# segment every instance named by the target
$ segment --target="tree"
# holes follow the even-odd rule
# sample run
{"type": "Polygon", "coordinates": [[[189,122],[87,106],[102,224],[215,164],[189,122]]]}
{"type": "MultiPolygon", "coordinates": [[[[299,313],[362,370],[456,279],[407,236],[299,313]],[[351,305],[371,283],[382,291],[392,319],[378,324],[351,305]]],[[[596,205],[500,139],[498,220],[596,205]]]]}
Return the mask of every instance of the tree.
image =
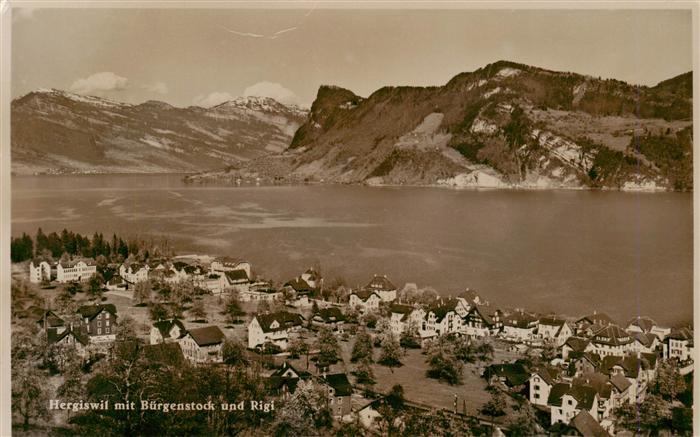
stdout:
{"type": "Polygon", "coordinates": [[[652,431],[658,430],[668,426],[672,416],[671,404],[660,396],[653,394],[649,394],[643,402],[639,404],[634,404],[626,403],[615,409],[614,414],[617,419],[618,425],[630,431],[637,431],[641,430],[652,431]]]}
{"type": "Polygon", "coordinates": [[[311,381],[300,380],[294,393],[288,401],[284,403],[277,415],[273,427],[273,434],[276,436],[306,436],[317,435],[320,427],[328,427],[327,419],[330,414],[323,389],[311,381]]]}
{"type": "Polygon", "coordinates": [[[162,320],[166,320],[166,319],[170,318],[170,314],[167,308],[162,304],[158,303],[150,304],[149,310],[149,314],[152,321],[155,322],[162,320]]]}
{"type": "Polygon", "coordinates": [[[318,332],[315,346],[319,350],[317,358],[317,365],[320,367],[325,367],[338,361],[340,349],[337,339],[330,328],[322,327],[318,332]]]}
{"type": "Polygon", "coordinates": [[[526,400],[514,406],[513,409],[516,415],[508,422],[509,436],[529,436],[538,434],[538,427],[534,409],[526,400]]]}
{"type": "Polygon", "coordinates": [[[235,366],[246,365],[248,362],[245,346],[239,342],[227,339],[224,343],[222,347],[222,355],[224,363],[230,366],[235,366]]]}
{"type": "Polygon", "coordinates": [[[73,295],[79,292],[83,292],[83,285],[80,283],[75,281],[71,281],[65,285],[64,290],[68,291],[71,295],[73,295]]]}
{"type": "Polygon", "coordinates": [[[308,354],[309,350],[308,344],[300,337],[295,337],[297,338],[292,339],[288,348],[288,351],[290,355],[290,358],[298,358],[302,355],[308,354]]]}
{"type": "Polygon", "coordinates": [[[359,384],[370,385],[375,383],[374,377],[374,373],[371,366],[371,362],[370,358],[366,356],[360,360],[355,370],[355,375],[359,384]]]}
{"type": "Polygon", "coordinates": [[[101,300],[103,292],[104,279],[100,273],[96,273],[89,278],[88,285],[88,291],[91,298],[97,301],[101,300]]]}
{"type": "Polygon", "coordinates": [[[65,288],[55,297],[53,302],[56,309],[60,314],[72,314],[76,312],[77,306],[76,302],[73,300],[73,296],[67,288],[65,288]]]}
{"type": "Polygon", "coordinates": [[[151,300],[152,286],[151,282],[148,280],[136,283],[134,288],[133,295],[133,299],[140,305],[147,303],[151,300]]]}
{"type": "Polygon", "coordinates": [[[491,390],[491,397],[482,407],[480,411],[483,414],[490,417],[492,423],[495,417],[501,416],[505,414],[507,405],[505,397],[501,391],[495,388],[491,390]]]}
{"type": "Polygon", "coordinates": [[[371,336],[369,334],[364,328],[360,328],[355,337],[355,342],[351,354],[351,362],[356,362],[360,361],[364,359],[368,359],[370,363],[374,361],[372,355],[373,353],[371,336]]]}
{"type": "Polygon", "coordinates": [[[21,363],[13,362],[12,369],[12,408],[13,414],[21,421],[24,432],[29,430],[30,422],[37,419],[47,417],[48,413],[47,409],[49,397],[48,386],[45,382],[45,375],[41,372],[33,365],[29,363],[21,363]]]}
{"type": "Polygon", "coordinates": [[[202,300],[196,300],[192,306],[189,311],[192,316],[195,320],[203,320],[206,318],[207,314],[204,304],[202,300]]]}
{"type": "Polygon", "coordinates": [[[400,429],[402,425],[400,418],[405,408],[405,403],[403,387],[400,385],[394,385],[390,391],[385,397],[378,408],[379,415],[379,429],[382,435],[396,435],[400,429]]]}
{"type": "Polygon", "coordinates": [[[429,353],[428,362],[428,369],[425,374],[430,378],[447,381],[450,385],[462,384],[462,380],[463,364],[459,361],[451,354],[439,348],[435,348],[429,353]]]}
{"type": "Polygon", "coordinates": [[[393,368],[401,366],[402,349],[395,335],[388,333],[382,338],[380,357],[378,361],[381,364],[390,368],[393,374],[393,368]]]}
{"type": "Polygon", "coordinates": [[[241,308],[238,298],[236,293],[231,293],[228,297],[225,304],[223,314],[226,315],[230,323],[238,323],[241,315],[244,315],[245,313],[241,308]]]}
{"type": "Polygon", "coordinates": [[[666,361],[661,361],[658,369],[653,388],[655,392],[662,396],[665,399],[671,401],[675,399],[679,393],[685,392],[686,386],[685,381],[678,369],[672,362],[666,361]]]}

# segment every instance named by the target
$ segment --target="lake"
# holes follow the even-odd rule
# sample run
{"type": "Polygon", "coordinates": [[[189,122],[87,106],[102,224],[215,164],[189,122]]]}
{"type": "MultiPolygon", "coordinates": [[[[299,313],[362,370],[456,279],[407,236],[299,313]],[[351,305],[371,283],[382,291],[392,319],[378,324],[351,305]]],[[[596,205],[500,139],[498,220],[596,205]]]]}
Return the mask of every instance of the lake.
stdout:
{"type": "Polygon", "coordinates": [[[436,288],[440,294],[456,293],[470,286],[495,305],[582,316],[597,309],[624,323],[635,314],[649,315],[665,324],[693,320],[693,239],[692,194],[683,193],[634,193],[583,191],[559,191],[455,190],[436,188],[329,186],[241,187],[183,184],[180,175],[93,175],[12,177],[12,234],[35,233],[39,226],[47,233],[65,228],[85,234],[98,232],[128,236],[169,236],[178,252],[227,255],[252,261],[255,271],[279,283],[296,276],[311,266],[320,266],[325,278],[343,277],[351,286],[364,285],[373,274],[386,274],[400,289],[407,281],[436,288]]]}

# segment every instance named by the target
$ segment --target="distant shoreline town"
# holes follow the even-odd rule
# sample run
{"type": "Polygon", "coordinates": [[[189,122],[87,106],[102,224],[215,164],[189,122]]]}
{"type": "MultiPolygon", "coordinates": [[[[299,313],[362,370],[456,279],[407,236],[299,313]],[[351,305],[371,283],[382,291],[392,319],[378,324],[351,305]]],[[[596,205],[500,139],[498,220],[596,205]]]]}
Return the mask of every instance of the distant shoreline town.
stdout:
{"type": "MultiPolygon", "coordinates": [[[[601,311],[575,318],[496,307],[470,288],[455,296],[440,296],[433,290],[407,286],[400,290],[384,275],[373,275],[364,287],[349,287],[341,280],[326,281],[318,268],[310,268],[279,286],[256,275],[250,262],[223,257],[175,256],[167,241],[127,241],[115,235],[110,240],[97,233],[91,239],[71,232],[44,234],[40,229],[35,239],[25,235],[13,240],[13,335],[31,333],[42,342],[27,341],[25,355],[37,354],[35,365],[58,376],[64,388],[74,359],[95,368],[77,377],[80,392],[93,402],[117,399],[108,388],[96,388],[103,377],[113,381],[122,377],[121,368],[136,352],[147,368],[150,363],[168,364],[181,379],[183,366],[206,369],[234,369],[266,387],[259,395],[280,399],[273,419],[256,419],[247,426],[273,430],[286,427],[313,428],[319,419],[312,411],[325,411],[324,427],[335,430],[353,426],[381,434],[387,427],[410,434],[423,425],[424,413],[436,409],[457,427],[465,427],[472,433],[497,427],[506,433],[577,432],[582,435],[609,435],[627,429],[683,426],[689,407],[686,379],[693,368],[693,327],[667,328],[642,315],[620,325],[601,311]],[[486,399],[477,406],[468,395],[437,398],[432,402],[414,396],[411,384],[436,384],[436,390],[472,384],[486,399]],[[403,383],[381,389],[384,379],[399,379],[415,365],[424,370],[403,383]],[[287,416],[303,405],[312,416],[307,424],[287,416]],[[663,417],[640,418],[638,411],[667,411],[663,417]],[[249,361],[261,366],[250,372],[249,361]],[[139,345],[135,352],[124,345],[139,345]],[[309,372],[310,360],[317,372],[309,372]]],[[[109,420],[136,420],[125,412],[88,411],[95,424],[110,414],[109,420]]],[[[26,411],[26,417],[40,423],[82,428],[68,418],[34,417],[26,411]]],[[[13,361],[13,373],[21,371],[13,361]]]]}

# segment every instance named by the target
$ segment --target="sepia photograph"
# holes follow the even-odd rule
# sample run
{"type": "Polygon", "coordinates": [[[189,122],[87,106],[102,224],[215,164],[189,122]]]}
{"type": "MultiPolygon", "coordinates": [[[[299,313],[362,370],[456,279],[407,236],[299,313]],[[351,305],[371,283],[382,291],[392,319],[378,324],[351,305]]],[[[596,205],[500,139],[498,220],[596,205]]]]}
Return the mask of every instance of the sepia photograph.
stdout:
{"type": "Polygon", "coordinates": [[[6,433],[19,436],[692,436],[694,400],[694,77],[698,52],[698,2],[556,4],[530,8],[523,4],[372,2],[355,4],[325,1],[237,3],[35,3],[19,1],[0,7],[2,219],[2,290],[7,371],[6,433]]]}

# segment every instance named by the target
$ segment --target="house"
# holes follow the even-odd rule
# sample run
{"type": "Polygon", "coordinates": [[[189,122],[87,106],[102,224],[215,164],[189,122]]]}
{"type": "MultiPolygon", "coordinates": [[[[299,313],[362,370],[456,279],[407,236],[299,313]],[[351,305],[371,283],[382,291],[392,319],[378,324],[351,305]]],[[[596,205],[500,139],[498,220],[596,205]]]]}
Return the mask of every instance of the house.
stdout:
{"type": "MultiPolygon", "coordinates": [[[[360,424],[366,429],[372,430],[376,428],[382,419],[382,413],[385,409],[382,407],[387,407],[387,409],[395,409],[395,406],[391,396],[385,396],[368,403],[361,408],[357,413],[360,424]]],[[[402,419],[397,417],[393,424],[395,427],[399,427],[402,419]]]]}
{"type": "Polygon", "coordinates": [[[421,326],[421,331],[435,332],[438,336],[450,333],[458,333],[462,331],[462,317],[467,315],[468,311],[468,306],[464,298],[453,298],[443,299],[441,298],[428,307],[424,320],[421,326]]]}
{"type": "Polygon", "coordinates": [[[40,329],[44,332],[52,331],[58,335],[66,329],[64,320],[57,315],[51,310],[44,310],[39,317],[36,317],[36,323],[40,329]]]}
{"type": "Polygon", "coordinates": [[[596,330],[602,327],[612,324],[617,324],[614,320],[606,314],[595,311],[592,314],[582,317],[575,322],[576,335],[591,335],[596,330]]]}
{"type": "Polygon", "coordinates": [[[63,329],[59,330],[51,330],[47,331],[47,344],[66,351],[75,352],[80,358],[86,358],[89,354],[88,345],[89,347],[89,339],[74,329],[63,329]]]}
{"type": "Polygon", "coordinates": [[[332,307],[334,306],[320,309],[316,314],[314,314],[311,320],[314,326],[331,328],[329,329],[342,333],[346,317],[338,307],[332,307]]]}
{"type": "Polygon", "coordinates": [[[304,318],[299,314],[280,311],[279,312],[259,314],[255,315],[248,326],[248,348],[253,349],[257,347],[261,347],[266,343],[273,343],[285,351],[288,345],[289,333],[303,325],[304,318]]]}
{"type": "Polygon", "coordinates": [[[267,381],[268,390],[284,398],[286,398],[295,392],[298,381],[309,379],[312,375],[308,372],[298,370],[286,361],[285,360],[281,367],[271,374],[267,381]]]}
{"type": "Polygon", "coordinates": [[[593,351],[590,340],[586,338],[575,336],[570,336],[561,347],[562,351],[562,358],[567,361],[572,353],[581,353],[593,351]]]}
{"type": "Polygon", "coordinates": [[[495,324],[491,316],[486,313],[484,305],[474,304],[463,318],[462,325],[462,332],[466,335],[473,338],[489,336],[496,333],[495,324]]]}
{"type": "Polygon", "coordinates": [[[582,411],[586,411],[593,417],[597,417],[598,397],[596,390],[590,386],[577,384],[565,383],[556,383],[551,389],[547,404],[550,408],[550,420],[552,425],[559,423],[569,424],[573,418],[582,411]]]}
{"type": "Polygon", "coordinates": [[[122,291],[127,289],[127,283],[121,276],[117,275],[113,275],[105,284],[105,288],[109,291],[122,291]]]}
{"type": "Polygon", "coordinates": [[[600,367],[600,373],[604,374],[611,378],[617,375],[620,375],[628,379],[631,385],[629,395],[631,400],[635,402],[642,402],[646,395],[648,383],[655,378],[657,362],[655,354],[640,354],[638,355],[628,355],[623,357],[617,356],[608,356],[603,358],[600,367]]]}
{"type": "Polygon", "coordinates": [[[680,329],[675,329],[664,339],[663,346],[663,359],[670,359],[675,358],[681,362],[685,362],[689,360],[693,359],[693,350],[694,344],[693,331],[688,328],[678,328],[680,329]]]}
{"type": "Polygon", "coordinates": [[[282,293],[274,288],[270,282],[264,281],[257,281],[249,284],[247,290],[239,291],[239,300],[245,302],[256,302],[264,300],[270,302],[282,298],[282,293]]]}
{"type": "Polygon", "coordinates": [[[642,332],[629,331],[633,341],[629,349],[634,352],[639,352],[654,353],[660,345],[658,337],[650,332],[646,333],[642,332]]]}
{"type": "Polygon", "coordinates": [[[222,273],[221,273],[223,280],[225,290],[226,289],[234,290],[239,292],[239,293],[248,291],[251,282],[246,270],[242,269],[237,269],[233,270],[228,270],[222,273]]]}
{"type": "Polygon", "coordinates": [[[469,288],[459,294],[458,297],[465,299],[466,303],[470,307],[477,305],[484,305],[488,306],[490,304],[481,298],[477,291],[469,288]]]}
{"type": "Polygon", "coordinates": [[[179,340],[179,344],[186,359],[193,363],[209,363],[207,362],[219,363],[223,361],[222,350],[223,343],[225,342],[225,336],[218,326],[213,325],[187,331],[185,335],[179,340]]]}
{"type": "Polygon", "coordinates": [[[307,283],[312,289],[320,289],[323,279],[317,271],[313,268],[310,268],[301,275],[301,279],[307,283]]]}
{"type": "Polygon", "coordinates": [[[547,368],[539,368],[532,372],[528,381],[529,391],[529,400],[531,404],[546,406],[551,391],[555,383],[558,372],[553,369],[547,368]]]}
{"type": "Polygon", "coordinates": [[[577,431],[581,436],[588,437],[608,437],[612,436],[593,418],[589,412],[585,410],[581,410],[568,424],[577,431]]]}
{"type": "Polygon", "coordinates": [[[362,288],[367,291],[376,293],[380,297],[383,302],[391,302],[396,300],[397,294],[397,290],[395,286],[389,281],[386,275],[374,275],[370,282],[366,286],[362,288]]]}
{"type": "Polygon", "coordinates": [[[29,278],[30,282],[35,283],[40,283],[43,281],[51,281],[52,277],[52,269],[50,261],[48,259],[40,258],[35,258],[30,262],[29,267],[29,278]]]}
{"type": "Polygon", "coordinates": [[[79,282],[88,281],[91,277],[97,273],[97,268],[94,260],[90,258],[83,258],[83,259],[59,261],[56,267],[56,280],[61,283],[75,281],[79,282]]]}
{"type": "Polygon", "coordinates": [[[328,400],[328,406],[334,418],[342,418],[351,414],[352,412],[351,406],[352,386],[345,373],[332,374],[326,375],[319,381],[325,386],[328,400]]]}
{"type": "Polygon", "coordinates": [[[411,330],[419,331],[425,315],[425,311],[421,308],[416,308],[412,306],[392,303],[390,307],[390,311],[391,313],[389,321],[391,330],[396,336],[400,336],[404,331],[411,330]]]}
{"type": "Polygon", "coordinates": [[[238,270],[244,270],[246,273],[248,278],[252,277],[252,268],[251,264],[245,261],[241,261],[232,259],[227,257],[217,258],[211,262],[210,267],[210,273],[223,273],[227,271],[238,270]]]}
{"type": "Polygon", "coordinates": [[[100,342],[113,341],[116,339],[117,319],[117,311],[114,304],[98,304],[96,305],[88,305],[79,307],[77,313],[81,319],[81,324],[82,328],[89,338],[91,342],[100,342]]]}
{"type": "Polygon", "coordinates": [[[382,301],[381,297],[376,292],[365,289],[360,289],[351,293],[349,297],[349,305],[351,308],[355,308],[362,312],[374,311],[378,311],[380,302],[382,301]]]}
{"type": "Polygon", "coordinates": [[[651,333],[652,329],[658,324],[654,320],[648,317],[644,316],[637,316],[630,320],[627,325],[626,330],[631,333],[635,332],[644,333],[651,333]]]}
{"type": "Polygon", "coordinates": [[[627,353],[632,350],[633,339],[629,334],[617,325],[613,324],[609,324],[601,327],[594,332],[590,340],[590,350],[602,357],[611,355],[618,356],[623,356],[627,353]]]}
{"type": "Polygon", "coordinates": [[[532,340],[533,339],[538,326],[538,319],[533,315],[520,310],[503,317],[503,326],[502,335],[507,339],[518,341],[532,340]]]}
{"type": "Polygon", "coordinates": [[[539,319],[538,327],[536,333],[536,337],[544,341],[552,343],[557,347],[561,347],[569,337],[573,335],[573,330],[565,320],[554,317],[544,317],[539,319]]]}
{"type": "Polygon", "coordinates": [[[484,377],[489,381],[498,381],[502,383],[510,389],[516,391],[520,391],[531,378],[531,374],[526,369],[522,363],[516,363],[508,363],[494,364],[487,366],[484,372],[484,377]]]}
{"type": "Polygon", "coordinates": [[[568,357],[569,362],[568,364],[567,373],[571,376],[579,376],[585,374],[595,373],[599,368],[601,363],[601,357],[593,352],[569,352],[568,357]]]}
{"type": "Polygon", "coordinates": [[[134,284],[141,282],[144,282],[148,280],[149,272],[150,268],[148,264],[145,264],[133,262],[131,263],[123,263],[119,268],[119,276],[120,276],[129,283],[134,284]]]}
{"type": "Polygon", "coordinates": [[[150,332],[150,344],[156,344],[176,341],[186,334],[186,329],[180,320],[175,318],[168,320],[160,320],[152,325],[150,332]]]}

